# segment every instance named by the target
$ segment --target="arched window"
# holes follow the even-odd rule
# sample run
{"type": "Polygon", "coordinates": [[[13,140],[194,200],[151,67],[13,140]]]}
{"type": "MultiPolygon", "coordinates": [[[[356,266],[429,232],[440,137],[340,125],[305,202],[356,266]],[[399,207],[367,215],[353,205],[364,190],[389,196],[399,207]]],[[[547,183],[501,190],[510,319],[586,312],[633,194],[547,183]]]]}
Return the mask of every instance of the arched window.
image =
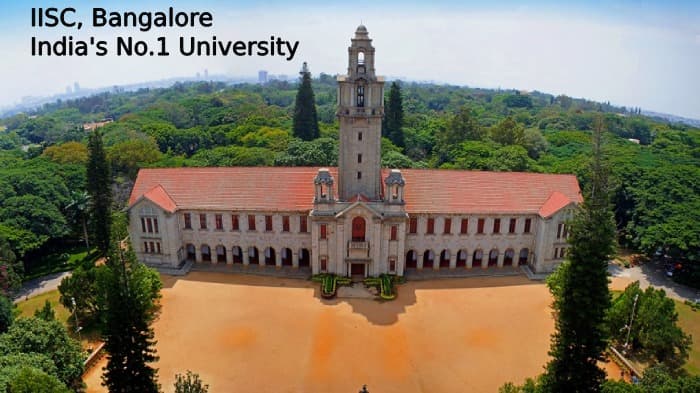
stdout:
{"type": "Polygon", "coordinates": [[[227,256],[226,255],[226,250],[224,246],[222,245],[218,245],[217,247],[216,245],[217,262],[220,263],[226,263],[227,256]]]}
{"type": "Polygon", "coordinates": [[[186,256],[187,260],[189,260],[194,261],[196,257],[196,249],[194,245],[192,244],[187,244],[186,247],[186,256]]]}
{"type": "Polygon", "coordinates": [[[357,107],[364,107],[365,105],[365,95],[364,97],[365,92],[365,88],[363,85],[359,85],[358,87],[357,85],[357,98],[356,96],[357,103],[357,107]]]}
{"type": "Polygon", "coordinates": [[[504,254],[504,266],[512,266],[515,253],[513,249],[507,249],[504,254]]]}
{"type": "Polygon", "coordinates": [[[243,261],[243,256],[242,252],[241,247],[237,246],[233,246],[232,249],[233,263],[242,263],[243,261]]]}
{"type": "Polygon", "coordinates": [[[481,266],[483,257],[483,251],[479,249],[476,249],[473,256],[473,261],[472,266],[474,267],[481,266]]]}
{"type": "Polygon", "coordinates": [[[365,218],[357,216],[352,221],[352,240],[358,242],[365,242],[366,227],[365,218]]]}
{"type": "Polygon", "coordinates": [[[406,268],[416,268],[417,266],[417,253],[413,250],[409,250],[407,254],[406,255],[406,268]]]}
{"type": "Polygon", "coordinates": [[[448,268],[450,263],[450,259],[451,255],[449,250],[444,250],[441,252],[439,266],[441,268],[448,268]]]}
{"type": "Polygon", "coordinates": [[[467,258],[467,254],[468,255],[466,250],[460,250],[457,255],[457,259],[456,264],[457,267],[466,267],[467,258]]]}
{"type": "Polygon", "coordinates": [[[489,266],[496,266],[498,261],[498,257],[499,253],[497,249],[492,249],[489,254],[488,265],[489,266]]]}
{"type": "Polygon", "coordinates": [[[434,254],[432,250],[427,250],[424,252],[423,263],[423,267],[426,268],[433,268],[434,264],[434,254]]]}
{"type": "Polygon", "coordinates": [[[202,245],[201,248],[201,255],[202,261],[209,262],[211,262],[211,251],[209,246],[207,245],[202,245]]]}
{"type": "Polygon", "coordinates": [[[528,263],[529,254],[529,250],[528,248],[524,248],[520,250],[518,264],[520,265],[524,265],[528,263]]]}
{"type": "Polygon", "coordinates": [[[365,56],[364,52],[360,51],[359,53],[358,51],[358,56],[357,61],[358,59],[358,65],[364,65],[365,63],[365,56]]]}

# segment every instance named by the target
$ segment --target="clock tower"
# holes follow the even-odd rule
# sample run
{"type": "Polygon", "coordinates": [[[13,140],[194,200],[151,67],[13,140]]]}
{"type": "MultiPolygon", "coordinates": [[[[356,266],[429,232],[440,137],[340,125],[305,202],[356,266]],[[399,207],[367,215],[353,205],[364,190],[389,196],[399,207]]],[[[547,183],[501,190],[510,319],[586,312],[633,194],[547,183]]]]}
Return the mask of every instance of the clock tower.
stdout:
{"type": "Polygon", "coordinates": [[[339,133],[338,196],[341,201],[347,201],[359,195],[371,201],[378,201],[382,199],[381,172],[381,129],[384,110],[384,79],[376,76],[374,67],[375,51],[365,26],[359,25],[348,49],[348,66],[347,75],[338,76],[338,105],[339,133]]]}

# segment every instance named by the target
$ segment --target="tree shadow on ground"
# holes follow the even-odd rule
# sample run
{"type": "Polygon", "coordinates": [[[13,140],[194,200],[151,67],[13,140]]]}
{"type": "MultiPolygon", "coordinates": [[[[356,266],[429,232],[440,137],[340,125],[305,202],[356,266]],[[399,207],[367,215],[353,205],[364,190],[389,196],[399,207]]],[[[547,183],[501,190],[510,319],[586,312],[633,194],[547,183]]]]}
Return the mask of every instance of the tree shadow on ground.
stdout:
{"type": "Polygon", "coordinates": [[[403,284],[397,285],[397,298],[390,301],[355,298],[341,298],[325,299],[321,297],[320,286],[315,287],[314,295],[322,304],[331,305],[337,305],[343,303],[350,305],[353,311],[363,316],[369,322],[376,325],[391,325],[397,323],[400,315],[410,311],[410,307],[416,305],[420,300],[420,290],[442,290],[478,288],[491,288],[509,286],[536,285],[545,285],[540,281],[533,281],[522,276],[493,277],[486,276],[463,278],[446,278],[417,281],[409,281],[403,284]]]}

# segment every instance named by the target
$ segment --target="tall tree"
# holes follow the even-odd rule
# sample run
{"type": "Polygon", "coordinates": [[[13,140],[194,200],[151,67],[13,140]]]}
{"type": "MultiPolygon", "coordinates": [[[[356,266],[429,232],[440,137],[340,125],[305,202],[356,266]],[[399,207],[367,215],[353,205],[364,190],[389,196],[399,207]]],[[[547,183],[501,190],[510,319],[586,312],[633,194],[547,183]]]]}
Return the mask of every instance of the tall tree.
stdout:
{"type": "Polygon", "coordinates": [[[72,190],[70,203],[66,207],[76,221],[79,221],[82,226],[83,234],[84,239],[88,253],[90,252],[90,248],[87,221],[87,214],[90,204],[90,195],[85,191],[78,192],[72,190]]]}
{"type": "Polygon", "coordinates": [[[319,137],[320,135],[318,124],[314,93],[311,84],[311,75],[305,61],[301,73],[301,82],[297,94],[295,104],[293,122],[293,134],[300,139],[308,141],[319,137]]]}
{"type": "Polygon", "coordinates": [[[389,92],[387,101],[385,105],[385,112],[383,124],[382,136],[386,137],[391,140],[393,144],[401,148],[405,147],[403,131],[404,120],[404,116],[400,86],[396,82],[392,82],[389,92]]]}
{"type": "Polygon", "coordinates": [[[517,123],[510,115],[503,120],[491,128],[490,134],[491,132],[491,138],[496,142],[502,145],[518,145],[523,143],[524,135],[524,130],[523,126],[517,123]]]}
{"type": "Polygon", "coordinates": [[[562,273],[560,287],[552,290],[556,320],[550,353],[552,360],[547,364],[543,382],[546,391],[557,392],[598,392],[605,378],[605,373],[597,364],[604,359],[603,354],[606,347],[609,333],[606,327],[606,314],[610,304],[610,295],[608,287],[607,268],[609,257],[614,251],[615,227],[610,204],[610,187],[608,179],[608,169],[603,160],[601,149],[603,126],[600,116],[596,121],[593,139],[593,156],[591,164],[589,186],[586,191],[586,197],[571,224],[569,241],[571,245],[567,266],[562,273]]]}
{"type": "Polygon", "coordinates": [[[98,286],[101,290],[103,326],[102,332],[108,357],[108,361],[103,378],[103,382],[111,392],[131,392],[158,393],[157,370],[148,364],[158,360],[155,348],[154,332],[151,326],[156,314],[161,283],[157,272],[138,262],[132,250],[111,250],[105,269],[98,269],[98,286]]]}
{"type": "Polygon", "coordinates": [[[92,224],[96,245],[103,254],[107,253],[109,249],[110,237],[111,215],[112,196],[111,187],[111,171],[106,156],[101,135],[99,131],[95,130],[90,136],[88,140],[87,189],[92,203],[91,208],[92,224]]]}

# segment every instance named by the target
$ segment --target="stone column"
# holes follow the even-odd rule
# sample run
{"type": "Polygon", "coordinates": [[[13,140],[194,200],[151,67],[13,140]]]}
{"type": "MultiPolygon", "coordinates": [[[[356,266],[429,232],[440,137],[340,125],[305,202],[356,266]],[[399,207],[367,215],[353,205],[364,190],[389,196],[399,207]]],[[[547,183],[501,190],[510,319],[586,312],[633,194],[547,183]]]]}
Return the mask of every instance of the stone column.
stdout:
{"type": "Polygon", "coordinates": [[[299,252],[298,250],[292,252],[292,265],[295,269],[299,267],[299,252]]]}
{"type": "Polygon", "coordinates": [[[276,261],[275,261],[277,270],[282,268],[282,252],[283,248],[280,248],[276,250],[276,261]]]}
{"type": "Polygon", "coordinates": [[[233,263],[233,250],[231,249],[226,249],[226,248],[225,244],[224,247],[226,254],[226,264],[228,265],[232,265],[233,263]]]}
{"type": "Polygon", "coordinates": [[[504,259],[505,252],[499,252],[498,258],[497,261],[497,266],[498,268],[502,268],[503,267],[504,259]]]}
{"type": "Polygon", "coordinates": [[[202,261],[201,247],[197,247],[195,244],[195,262],[199,263],[203,262],[202,261]]]}
{"type": "Polygon", "coordinates": [[[467,252],[466,265],[466,267],[470,269],[472,268],[473,260],[473,253],[471,253],[467,252]]]}
{"type": "Polygon", "coordinates": [[[248,266],[250,264],[249,247],[247,246],[241,246],[242,250],[242,258],[243,264],[244,266],[248,266]]]}
{"type": "Polygon", "coordinates": [[[457,252],[451,252],[450,259],[450,264],[449,268],[451,269],[455,269],[456,267],[457,260],[458,254],[460,251],[461,250],[457,250],[457,252]]]}

